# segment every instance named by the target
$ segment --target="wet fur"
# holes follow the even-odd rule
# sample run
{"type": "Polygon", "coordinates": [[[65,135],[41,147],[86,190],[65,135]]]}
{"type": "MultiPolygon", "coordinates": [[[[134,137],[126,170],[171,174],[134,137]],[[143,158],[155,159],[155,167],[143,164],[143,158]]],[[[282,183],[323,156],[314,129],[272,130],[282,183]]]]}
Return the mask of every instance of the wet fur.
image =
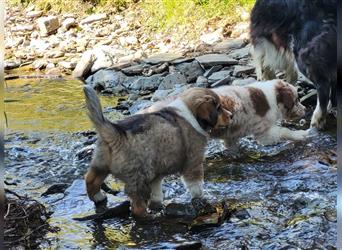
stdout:
{"type": "Polygon", "coordinates": [[[257,82],[244,87],[234,86],[224,86],[212,89],[220,96],[222,106],[232,112],[233,116],[229,126],[224,129],[217,129],[212,130],[211,137],[223,139],[227,147],[235,145],[239,139],[246,136],[253,135],[259,143],[266,145],[277,143],[283,140],[304,140],[308,134],[308,130],[290,130],[286,128],[278,126],[275,122],[285,119],[301,118],[305,113],[305,107],[298,102],[298,96],[295,87],[281,80],[277,79],[272,81],[257,82]]]}
{"type": "Polygon", "coordinates": [[[156,112],[135,115],[113,124],[103,116],[100,102],[94,90],[86,85],[84,89],[89,116],[94,125],[99,136],[89,169],[85,177],[88,197],[96,203],[103,202],[107,198],[100,190],[101,185],[108,174],[112,174],[125,183],[125,192],[131,200],[133,214],[137,216],[145,216],[148,203],[162,203],[161,183],[164,177],[171,174],[180,173],[185,184],[193,197],[202,197],[204,149],[208,139],[206,131],[218,125],[222,126],[228,124],[230,117],[222,118],[225,114],[218,107],[219,97],[210,90],[198,88],[184,92],[175,102],[156,112]]]}

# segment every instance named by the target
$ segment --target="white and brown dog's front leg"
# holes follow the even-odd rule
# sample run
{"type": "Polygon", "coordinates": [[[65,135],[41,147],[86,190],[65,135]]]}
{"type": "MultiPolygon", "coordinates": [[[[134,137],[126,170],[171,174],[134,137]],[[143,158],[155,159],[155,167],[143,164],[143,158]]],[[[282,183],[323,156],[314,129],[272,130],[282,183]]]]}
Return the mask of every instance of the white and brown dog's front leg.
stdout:
{"type": "Polygon", "coordinates": [[[203,186],[204,180],[203,182],[204,177],[203,164],[201,163],[194,168],[188,167],[182,174],[182,180],[190,194],[191,194],[192,198],[201,198],[203,195],[203,186]]]}
{"type": "Polygon", "coordinates": [[[257,137],[258,142],[264,145],[270,145],[278,143],[285,140],[298,141],[302,141],[308,139],[310,134],[310,130],[309,129],[305,130],[291,130],[287,128],[278,126],[272,126],[264,135],[260,137],[257,137]]]}

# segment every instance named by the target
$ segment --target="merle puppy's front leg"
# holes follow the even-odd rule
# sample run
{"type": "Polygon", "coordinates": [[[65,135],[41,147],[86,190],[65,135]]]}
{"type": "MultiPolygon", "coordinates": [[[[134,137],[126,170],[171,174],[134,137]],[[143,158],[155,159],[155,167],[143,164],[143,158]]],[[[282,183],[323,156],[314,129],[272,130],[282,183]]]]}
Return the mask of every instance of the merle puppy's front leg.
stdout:
{"type": "Polygon", "coordinates": [[[185,169],[185,170],[182,174],[182,180],[190,194],[191,194],[192,198],[201,198],[203,195],[203,181],[204,177],[203,164],[201,163],[196,165],[194,166],[196,167],[191,167],[191,166],[185,169]]]}
{"type": "Polygon", "coordinates": [[[156,178],[151,184],[151,196],[150,201],[149,208],[153,210],[160,210],[162,207],[163,198],[162,185],[163,179],[161,178],[156,178]]]}

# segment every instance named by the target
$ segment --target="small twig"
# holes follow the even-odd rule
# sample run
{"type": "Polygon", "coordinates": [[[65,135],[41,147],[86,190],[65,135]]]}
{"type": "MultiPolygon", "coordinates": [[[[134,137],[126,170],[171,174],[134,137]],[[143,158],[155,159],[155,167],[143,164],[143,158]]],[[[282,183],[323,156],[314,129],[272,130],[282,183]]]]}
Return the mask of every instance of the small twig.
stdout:
{"type": "Polygon", "coordinates": [[[5,220],[8,215],[10,211],[11,203],[9,203],[8,206],[6,214],[6,215],[4,216],[5,220]]]}
{"type": "Polygon", "coordinates": [[[11,194],[16,196],[17,198],[22,199],[23,199],[23,196],[21,196],[15,192],[5,188],[5,194],[7,192],[11,194]]]}
{"type": "Polygon", "coordinates": [[[44,224],[36,228],[29,233],[22,237],[16,240],[12,241],[6,241],[8,242],[4,241],[5,246],[7,244],[11,244],[19,242],[24,240],[28,237],[30,236],[35,232],[43,227],[48,226],[48,224],[44,224]]]}

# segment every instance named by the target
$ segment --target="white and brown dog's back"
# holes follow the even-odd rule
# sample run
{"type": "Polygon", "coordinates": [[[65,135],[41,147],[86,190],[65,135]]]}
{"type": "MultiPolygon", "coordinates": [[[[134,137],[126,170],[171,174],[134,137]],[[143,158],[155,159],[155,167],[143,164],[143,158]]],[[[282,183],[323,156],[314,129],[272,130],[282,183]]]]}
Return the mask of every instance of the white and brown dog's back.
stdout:
{"type": "Polygon", "coordinates": [[[231,145],[237,142],[239,138],[246,136],[253,135],[258,142],[265,145],[273,144],[285,140],[301,140],[305,139],[309,132],[308,130],[299,130],[293,131],[283,127],[277,126],[277,121],[285,119],[294,119],[299,118],[305,115],[305,107],[299,101],[296,89],[291,85],[281,80],[277,79],[272,81],[257,82],[244,87],[234,86],[224,86],[212,89],[216,93],[220,96],[222,106],[226,109],[232,112],[233,116],[232,120],[228,128],[212,131],[211,136],[224,139],[227,146],[231,145]]]}
{"type": "MultiPolygon", "coordinates": [[[[284,119],[288,120],[300,118],[305,115],[305,107],[299,101],[298,94],[296,88],[290,84],[279,79],[267,81],[258,81],[252,84],[243,87],[235,86],[224,86],[212,89],[220,98],[221,106],[233,114],[232,120],[226,128],[222,129],[212,129],[209,135],[213,138],[219,138],[224,140],[227,146],[231,146],[237,143],[240,138],[247,136],[253,135],[258,142],[265,145],[274,144],[284,140],[298,141],[306,139],[309,136],[310,130],[292,130],[277,125],[277,122],[284,119]]],[[[168,103],[172,102],[173,98],[167,98],[167,99],[157,102],[150,107],[139,112],[142,113],[147,113],[156,111],[168,105],[168,103]]]]}

